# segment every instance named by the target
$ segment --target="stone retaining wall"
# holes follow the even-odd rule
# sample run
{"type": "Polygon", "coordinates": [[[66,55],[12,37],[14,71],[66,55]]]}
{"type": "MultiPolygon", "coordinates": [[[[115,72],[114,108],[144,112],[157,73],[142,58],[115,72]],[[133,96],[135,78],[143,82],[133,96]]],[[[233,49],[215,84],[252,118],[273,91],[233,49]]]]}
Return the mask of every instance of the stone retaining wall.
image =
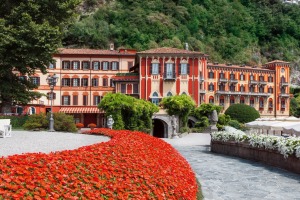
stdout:
{"type": "Polygon", "coordinates": [[[256,148],[252,147],[247,143],[226,142],[216,141],[211,141],[211,151],[215,153],[218,153],[252,160],[261,162],[272,166],[277,167],[296,173],[300,174],[300,159],[293,155],[291,155],[287,158],[285,160],[284,156],[277,151],[275,150],[269,150],[261,148],[256,148]]]}

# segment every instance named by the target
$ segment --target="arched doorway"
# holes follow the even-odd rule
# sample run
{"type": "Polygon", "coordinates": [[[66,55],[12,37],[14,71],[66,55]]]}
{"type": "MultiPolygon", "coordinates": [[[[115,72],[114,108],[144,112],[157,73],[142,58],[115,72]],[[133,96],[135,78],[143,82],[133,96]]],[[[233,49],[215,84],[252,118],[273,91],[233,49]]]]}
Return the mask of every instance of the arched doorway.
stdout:
{"type": "Polygon", "coordinates": [[[195,124],[198,120],[194,117],[193,116],[189,116],[188,119],[188,127],[190,128],[194,128],[195,124]]]}
{"type": "Polygon", "coordinates": [[[153,135],[154,137],[163,138],[167,138],[167,130],[164,122],[160,119],[153,119],[153,135]]]}

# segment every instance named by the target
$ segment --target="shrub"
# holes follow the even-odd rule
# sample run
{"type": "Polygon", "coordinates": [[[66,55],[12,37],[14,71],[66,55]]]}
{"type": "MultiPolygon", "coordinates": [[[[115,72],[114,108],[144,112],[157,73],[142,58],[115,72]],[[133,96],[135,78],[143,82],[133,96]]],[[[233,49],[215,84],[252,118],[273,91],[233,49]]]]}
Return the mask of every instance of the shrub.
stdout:
{"type": "Polygon", "coordinates": [[[240,123],[236,120],[230,120],[228,123],[228,125],[237,129],[241,130],[241,123],[240,123]]]}
{"type": "Polygon", "coordinates": [[[209,126],[209,119],[207,117],[203,116],[199,119],[199,121],[195,123],[195,128],[200,128],[201,127],[205,128],[209,126]]]}
{"type": "MultiPolygon", "coordinates": [[[[66,113],[55,113],[53,114],[54,122],[54,129],[57,131],[76,132],[77,130],[75,125],[73,116],[65,114],[66,113]]],[[[40,113],[42,114],[34,114],[29,116],[28,119],[23,126],[23,128],[26,130],[41,129],[48,129],[49,124],[50,112],[47,116],[45,113],[40,113]]]]}
{"type": "Polygon", "coordinates": [[[218,117],[218,121],[217,126],[218,130],[223,130],[223,127],[227,125],[229,124],[227,123],[231,120],[230,116],[229,116],[225,114],[220,114],[218,117]]]}
{"type": "Polygon", "coordinates": [[[64,113],[58,112],[60,113],[54,113],[54,129],[57,131],[74,132],[78,131],[74,123],[74,117],[72,115],[68,115],[64,113]]]}
{"type": "Polygon", "coordinates": [[[91,128],[95,128],[97,125],[93,123],[91,123],[87,125],[89,126],[87,127],[91,128]]]}
{"type": "Polygon", "coordinates": [[[25,123],[23,126],[24,129],[26,130],[30,130],[41,129],[42,128],[42,124],[35,122],[28,122],[30,123],[25,123]]]}
{"type": "Polygon", "coordinates": [[[229,107],[228,108],[225,112],[225,114],[230,116],[232,120],[233,119],[238,121],[241,123],[245,123],[253,121],[258,118],[260,117],[260,116],[259,112],[252,107],[248,105],[242,104],[234,104],[229,107]]]}
{"type": "Polygon", "coordinates": [[[11,122],[12,128],[19,128],[23,127],[23,126],[28,119],[29,116],[27,115],[21,115],[17,116],[0,116],[0,119],[11,119],[11,122]]]}
{"type": "Polygon", "coordinates": [[[83,128],[84,126],[84,124],[80,123],[76,123],[76,127],[79,128],[83,128]]]}
{"type": "Polygon", "coordinates": [[[190,131],[191,130],[187,127],[181,127],[179,132],[182,133],[187,133],[185,132],[189,133],[190,131]]]}
{"type": "Polygon", "coordinates": [[[34,114],[29,116],[27,121],[24,123],[23,128],[26,130],[32,130],[38,128],[38,129],[45,128],[45,129],[47,128],[49,123],[47,119],[47,117],[45,113],[40,113],[42,114],[34,114]]]}

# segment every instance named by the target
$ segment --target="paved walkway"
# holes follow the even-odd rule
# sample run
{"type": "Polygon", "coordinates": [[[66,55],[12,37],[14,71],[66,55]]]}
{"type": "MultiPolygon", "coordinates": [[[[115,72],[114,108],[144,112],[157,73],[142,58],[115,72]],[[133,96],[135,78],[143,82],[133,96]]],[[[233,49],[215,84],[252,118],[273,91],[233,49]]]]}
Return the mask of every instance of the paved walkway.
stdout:
{"type": "Polygon", "coordinates": [[[109,137],[92,135],[88,135],[73,133],[60,132],[34,131],[12,131],[12,137],[8,138],[0,138],[0,156],[7,156],[16,154],[29,153],[37,153],[39,152],[44,153],[48,153],[56,151],[69,150],[76,149],[83,146],[91,145],[96,143],[109,141],[110,139],[109,137]]]}
{"type": "Polygon", "coordinates": [[[265,165],[260,163],[213,153],[210,152],[210,135],[206,134],[192,133],[183,138],[177,139],[163,139],[177,149],[187,160],[190,164],[195,172],[197,177],[201,184],[204,197],[205,200],[262,200],[300,200],[300,175],[287,172],[283,170],[265,165]]]}

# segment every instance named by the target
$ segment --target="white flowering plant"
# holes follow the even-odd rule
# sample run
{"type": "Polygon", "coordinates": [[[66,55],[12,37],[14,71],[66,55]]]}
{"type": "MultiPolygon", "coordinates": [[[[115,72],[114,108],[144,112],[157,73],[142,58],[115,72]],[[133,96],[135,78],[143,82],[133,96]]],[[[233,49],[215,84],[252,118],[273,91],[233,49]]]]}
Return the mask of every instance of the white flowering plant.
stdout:
{"type": "Polygon", "coordinates": [[[213,141],[223,141],[221,142],[233,141],[238,143],[241,142],[249,142],[250,146],[254,147],[261,148],[276,150],[279,152],[286,158],[290,155],[295,154],[296,158],[300,158],[300,138],[296,137],[288,137],[288,138],[277,136],[266,135],[254,133],[248,135],[244,133],[232,133],[224,131],[218,131],[220,132],[215,132],[211,133],[212,142],[213,141]]]}

